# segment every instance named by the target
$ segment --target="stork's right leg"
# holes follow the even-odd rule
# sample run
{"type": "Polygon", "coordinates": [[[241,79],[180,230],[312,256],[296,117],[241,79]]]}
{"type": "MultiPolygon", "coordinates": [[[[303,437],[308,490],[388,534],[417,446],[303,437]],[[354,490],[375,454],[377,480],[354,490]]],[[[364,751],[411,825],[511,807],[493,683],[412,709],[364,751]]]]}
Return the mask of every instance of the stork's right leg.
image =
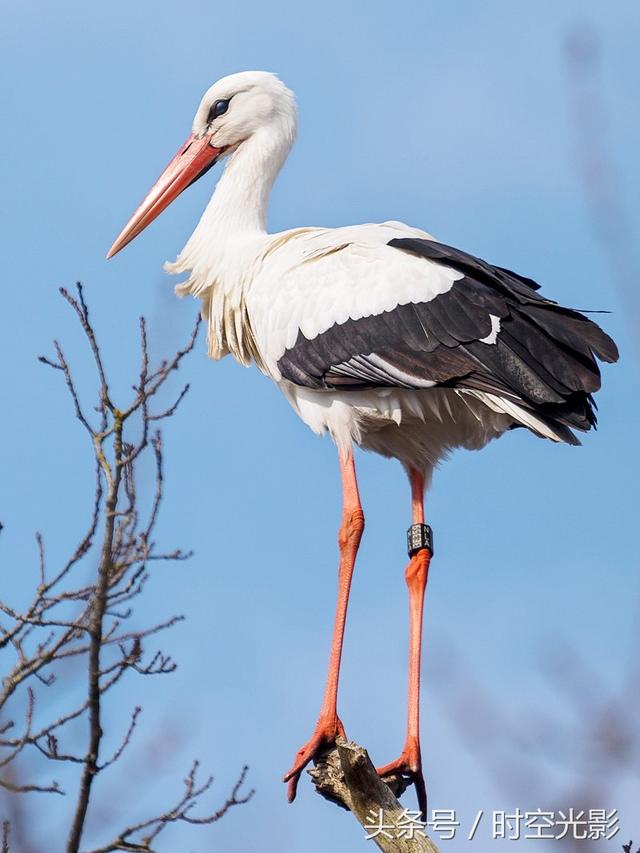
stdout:
{"type": "Polygon", "coordinates": [[[349,451],[340,451],[340,463],[343,499],[343,516],[338,538],[340,557],[338,581],[338,597],[326,687],[319,717],[311,738],[297,753],[292,767],[283,779],[288,784],[288,798],[290,803],[295,798],[299,777],[306,765],[320,753],[333,744],[337,735],[344,735],[344,729],[337,713],[337,694],[346,615],[353,570],[364,526],[364,517],[358,491],[353,454],[349,451]]]}

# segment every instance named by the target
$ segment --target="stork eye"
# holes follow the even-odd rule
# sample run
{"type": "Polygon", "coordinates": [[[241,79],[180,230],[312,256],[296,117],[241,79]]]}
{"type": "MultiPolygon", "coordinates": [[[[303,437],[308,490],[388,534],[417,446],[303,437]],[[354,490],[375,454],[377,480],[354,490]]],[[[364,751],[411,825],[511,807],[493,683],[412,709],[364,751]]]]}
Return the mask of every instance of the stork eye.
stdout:
{"type": "Polygon", "coordinates": [[[215,102],[210,109],[208,116],[207,123],[211,123],[214,119],[224,114],[228,110],[230,99],[220,99],[215,102]]]}

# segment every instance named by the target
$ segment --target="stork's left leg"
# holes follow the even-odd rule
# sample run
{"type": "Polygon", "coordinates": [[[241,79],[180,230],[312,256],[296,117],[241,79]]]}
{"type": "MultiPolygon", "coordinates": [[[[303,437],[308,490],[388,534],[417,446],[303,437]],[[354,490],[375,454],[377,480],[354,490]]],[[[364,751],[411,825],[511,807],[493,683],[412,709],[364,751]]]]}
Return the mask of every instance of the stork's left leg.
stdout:
{"type": "Polygon", "coordinates": [[[364,517],[358,491],[353,454],[350,450],[340,450],[340,464],[343,499],[343,516],[338,538],[340,557],[338,580],[338,597],[327,679],[321,711],[311,738],[297,753],[292,767],[284,777],[284,781],[288,783],[288,798],[290,803],[295,798],[298,780],[302,771],[309,762],[333,744],[337,735],[344,735],[344,729],[337,713],[337,698],[339,675],[347,608],[354,565],[364,527],[364,517]]]}
{"type": "Polygon", "coordinates": [[[421,648],[424,597],[432,551],[431,532],[424,522],[424,495],[425,477],[422,471],[411,469],[409,473],[412,496],[412,526],[409,532],[409,549],[410,561],[404,573],[409,592],[410,627],[409,649],[408,710],[406,741],[400,758],[378,769],[379,775],[384,777],[393,774],[407,775],[415,785],[419,808],[426,821],[426,789],[422,772],[419,726],[421,648]]]}

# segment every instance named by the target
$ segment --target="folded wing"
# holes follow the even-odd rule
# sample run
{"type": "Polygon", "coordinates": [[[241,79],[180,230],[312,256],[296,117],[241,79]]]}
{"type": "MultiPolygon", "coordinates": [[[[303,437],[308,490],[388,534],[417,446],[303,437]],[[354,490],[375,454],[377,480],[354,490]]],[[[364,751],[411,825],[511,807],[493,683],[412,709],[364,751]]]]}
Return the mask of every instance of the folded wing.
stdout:
{"type": "MultiPolygon", "coordinates": [[[[360,310],[310,336],[300,329],[293,343],[278,357],[277,366],[282,376],[296,384],[319,389],[360,389],[368,387],[396,387],[416,389],[445,386],[491,400],[501,399],[530,411],[544,422],[587,430],[596,423],[592,394],[601,386],[597,359],[613,363],[618,357],[616,345],[602,329],[582,313],[562,307],[540,295],[536,282],[430,239],[403,237],[390,240],[387,247],[429,262],[426,272],[435,266],[451,278],[448,288],[414,288],[411,298],[381,310],[361,306],[364,296],[360,293],[360,310]]],[[[564,439],[572,440],[566,429],[564,439]]]]}

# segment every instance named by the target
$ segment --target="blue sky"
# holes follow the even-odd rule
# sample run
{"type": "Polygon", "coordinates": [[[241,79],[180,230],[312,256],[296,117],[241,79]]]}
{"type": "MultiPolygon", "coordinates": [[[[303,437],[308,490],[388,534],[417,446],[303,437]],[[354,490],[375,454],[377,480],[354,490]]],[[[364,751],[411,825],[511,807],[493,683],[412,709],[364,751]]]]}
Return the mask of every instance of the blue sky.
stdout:
{"type": "MultiPolygon", "coordinates": [[[[57,377],[35,362],[54,336],[66,343],[84,388],[92,389],[91,364],[56,288],[82,279],[117,387],[125,394],[133,375],[138,315],[148,316],[154,351],[169,354],[184,340],[197,312],[195,302],[176,300],[161,262],[174,258],[197,221],[218,174],[215,170],[181,197],[144,235],[108,264],[103,256],[128,216],[186,135],[201,94],[217,77],[242,69],[275,70],[299,96],[300,136],[272,196],[270,228],[398,219],[423,227],[443,240],[538,279],[547,295],[573,307],[610,309],[601,321],[620,343],[621,364],[605,368],[598,429],[579,449],[554,446],[516,430],[478,454],[458,453],[436,475],[426,506],[438,546],[427,593],[422,739],[431,803],[471,818],[478,809],[542,808],[533,790],[517,799],[454,725],[448,696],[470,672],[493,702],[516,721],[534,718],[542,705],[558,728],[567,709],[540,672],[540,655],[562,656],[566,641],[591,663],[598,697],[619,685],[638,635],[637,481],[638,365],[632,318],[594,230],[583,187],[570,114],[571,93],[563,49],[567,33],[588,25],[598,34],[601,50],[599,81],[607,109],[603,137],[617,173],[631,234],[639,228],[638,4],[591,2],[411,2],[377,8],[364,2],[210,4],[37,2],[24,0],[3,12],[3,95],[4,297],[0,375],[3,399],[0,516],[6,527],[0,546],[2,596],[20,598],[35,561],[33,530],[42,529],[54,560],[78,540],[91,490],[89,452],[57,377]]],[[[229,362],[207,362],[203,341],[182,372],[193,389],[167,431],[167,495],[162,518],[163,541],[195,549],[193,562],[155,569],[144,615],[152,619],[179,610],[189,618],[164,641],[181,665],[169,680],[130,682],[112,702],[111,724],[123,726],[133,703],[144,705],[145,733],[105,789],[116,828],[132,803],[120,793],[146,768],[148,743],[159,733],[181,732],[171,762],[155,765],[153,784],[136,807],[166,802],[194,754],[216,774],[220,800],[245,761],[257,792],[253,801],[210,829],[167,835],[167,849],[340,853],[366,847],[353,820],[322,802],[303,780],[297,802],[289,808],[279,779],[310,732],[319,707],[334,605],[339,489],[334,448],[310,434],[263,376],[229,362]]],[[[347,731],[381,763],[395,758],[403,739],[407,631],[403,549],[410,502],[399,465],[362,454],[358,460],[367,529],[355,578],[345,651],[340,708],[347,731]]],[[[637,774],[619,777],[605,804],[620,809],[625,840],[640,833],[633,806],[640,794],[637,774]]],[[[64,820],[60,802],[28,800],[53,833],[64,820]]],[[[572,775],[549,769],[559,790],[572,791],[572,775]]],[[[590,747],[576,726],[575,751],[588,757],[590,747]]],[[[523,749],[515,755],[525,776],[533,758],[523,749]]],[[[492,842],[480,836],[467,848],[482,853],[492,842]]]]}

